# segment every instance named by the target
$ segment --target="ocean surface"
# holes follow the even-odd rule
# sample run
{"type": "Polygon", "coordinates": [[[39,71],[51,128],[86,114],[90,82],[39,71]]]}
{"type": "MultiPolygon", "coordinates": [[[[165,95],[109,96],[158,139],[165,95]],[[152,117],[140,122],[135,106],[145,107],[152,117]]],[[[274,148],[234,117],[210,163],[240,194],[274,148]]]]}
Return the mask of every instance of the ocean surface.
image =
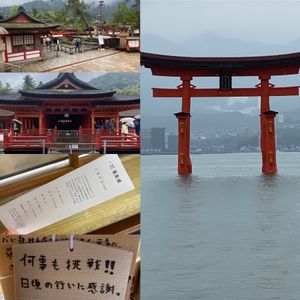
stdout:
{"type": "Polygon", "coordinates": [[[142,156],[142,300],[191,300],[195,299],[216,300],[279,300],[300,300],[300,153],[278,153],[277,159],[279,172],[276,176],[261,175],[261,158],[259,152],[250,154],[238,154],[196,155],[192,156],[193,166],[193,175],[181,178],[177,174],[177,156],[142,156]]]}

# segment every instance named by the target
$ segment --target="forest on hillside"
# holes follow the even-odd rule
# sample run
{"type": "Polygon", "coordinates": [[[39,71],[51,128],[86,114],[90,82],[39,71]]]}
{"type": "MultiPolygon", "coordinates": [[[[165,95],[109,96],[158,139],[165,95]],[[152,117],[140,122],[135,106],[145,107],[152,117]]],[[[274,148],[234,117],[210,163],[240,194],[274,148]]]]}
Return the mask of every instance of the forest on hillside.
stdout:
{"type": "Polygon", "coordinates": [[[106,91],[116,91],[118,95],[119,94],[138,96],[140,95],[140,84],[139,73],[108,73],[104,75],[91,80],[89,83],[90,84],[95,87],[101,90],[106,91]]]}
{"type": "MultiPolygon", "coordinates": [[[[88,3],[82,0],[50,0],[44,1],[38,0],[34,0],[30,2],[24,3],[23,6],[30,15],[35,18],[49,21],[60,24],[62,28],[72,27],[76,29],[80,32],[86,31],[86,22],[82,20],[84,18],[90,26],[95,25],[98,17],[98,1],[93,1],[92,3],[88,3]]],[[[140,0],[117,0],[104,5],[104,21],[107,26],[114,28],[125,26],[129,26],[133,28],[139,28],[140,24],[139,12],[140,0]]],[[[17,5],[0,7],[0,15],[4,18],[14,15],[18,9],[17,5]]]]}

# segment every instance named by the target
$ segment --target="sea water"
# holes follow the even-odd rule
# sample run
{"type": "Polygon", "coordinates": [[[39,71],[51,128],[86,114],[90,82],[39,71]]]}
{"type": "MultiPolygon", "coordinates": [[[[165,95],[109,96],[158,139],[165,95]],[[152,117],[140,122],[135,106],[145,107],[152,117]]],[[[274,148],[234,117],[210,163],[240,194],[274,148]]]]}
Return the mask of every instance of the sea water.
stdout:
{"type": "Polygon", "coordinates": [[[253,299],[258,300],[277,299],[300,300],[300,153],[278,153],[278,175],[271,176],[261,175],[261,158],[259,153],[243,154],[192,155],[193,175],[185,177],[177,176],[177,156],[142,156],[142,300],[173,300],[194,299],[217,300],[253,299]]]}

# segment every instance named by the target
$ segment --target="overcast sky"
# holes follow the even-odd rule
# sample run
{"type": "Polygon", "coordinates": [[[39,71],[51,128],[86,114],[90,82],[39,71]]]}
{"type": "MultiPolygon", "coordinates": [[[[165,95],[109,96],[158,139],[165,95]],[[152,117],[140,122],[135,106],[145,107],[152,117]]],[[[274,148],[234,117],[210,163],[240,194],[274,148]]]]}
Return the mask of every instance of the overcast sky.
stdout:
{"type": "MultiPolygon", "coordinates": [[[[0,81],[6,83],[4,82],[8,82],[14,90],[18,90],[21,86],[23,82],[23,79],[26,74],[30,74],[38,84],[41,80],[44,84],[45,83],[57,77],[59,73],[55,72],[47,73],[0,73],[0,81]]],[[[87,82],[94,78],[98,77],[99,76],[104,74],[102,73],[76,73],[75,75],[80,79],[87,82]]]]}
{"type": "Polygon", "coordinates": [[[296,0],[292,1],[287,0],[275,1],[268,0],[250,1],[242,0],[236,1],[222,0],[216,1],[212,0],[208,1],[196,0],[192,1],[186,0],[179,1],[175,0],[143,0],[141,6],[143,35],[154,34],[172,41],[183,40],[206,33],[216,34],[226,37],[237,38],[249,41],[256,41],[279,44],[291,41],[300,37],[300,20],[299,16],[300,8],[300,1],[296,0]]]}

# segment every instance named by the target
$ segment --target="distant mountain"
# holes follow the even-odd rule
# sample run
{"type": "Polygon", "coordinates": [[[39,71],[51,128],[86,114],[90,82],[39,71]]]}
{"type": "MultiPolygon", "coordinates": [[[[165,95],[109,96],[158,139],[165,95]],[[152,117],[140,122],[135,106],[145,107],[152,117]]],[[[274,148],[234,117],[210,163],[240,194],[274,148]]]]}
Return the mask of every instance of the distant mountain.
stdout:
{"type": "Polygon", "coordinates": [[[151,52],[165,54],[187,56],[209,56],[207,57],[216,56],[242,56],[267,55],[294,52],[300,52],[300,38],[286,44],[270,44],[258,42],[250,42],[236,38],[229,38],[209,33],[197,35],[197,34],[192,38],[176,41],[171,41],[152,34],[142,36],[142,51],[147,52],[151,52]]]}
{"type": "MultiPolygon", "coordinates": [[[[22,6],[29,12],[33,11],[33,8],[35,8],[38,12],[59,11],[63,9],[64,5],[64,1],[62,0],[47,0],[49,1],[33,0],[35,1],[28,2],[23,4],[22,6]]],[[[7,16],[11,8],[11,6],[3,6],[5,7],[0,7],[0,14],[4,16],[7,16]]]]}
{"type": "MultiPolygon", "coordinates": [[[[219,112],[221,113],[200,114],[198,113],[192,113],[191,124],[191,129],[192,133],[196,133],[211,130],[217,132],[221,130],[237,130],[241,128],[259,129],[259,117],[246,115],[238,112],[229,112],[225,113],[219,112]]],[[[143,128],[164,127],[169,132],[177,133],[177,120],[175,116],[171,114],[164,116],[150,116],[145,112],[143,112],[143,119],[142,126],[143,128]]]]}
{"type": "Polygon", "coordinates": [[[106,91],[117,91],[118,94],[125,94],[130,95],[139,96],[139,81],[140,83],[139,73],[106,73],[105,75],[97,77],[98,78],[93,79],[88,83],[96,87],[101,90],[106,91]]]}
{"type": "MultiPolygon", "coordinates": [[[[39,12],[46,12],[53,11],[55,12],[60,11],[63,9],[65,1],[63,0],[49,0],[45,1],[39,0],[33,0],[33,1],[22,4],[22,5],[28,12],[32,12],[34,8],[35,9],[39,12]]],[[[118,0],[114,0],[104,4],[104,17],[106,20],[111,18],[111,16],[112,12],[116,9],[117,5],[122,1],[118,0]]],[[[95,1],[86,1],[89,7],[88,10],[91,15],[95,18],[97,17],[99,1],[93,0],[95,1]]],[[[2,6],[4,7],[0,7],[0,15],[5,16],[3,17],[7,16],[11,8],[11,6],[2,6]]],[[[128,5],[130,6],[134,4],[135,0],[130,0],[128,5]]]]}

